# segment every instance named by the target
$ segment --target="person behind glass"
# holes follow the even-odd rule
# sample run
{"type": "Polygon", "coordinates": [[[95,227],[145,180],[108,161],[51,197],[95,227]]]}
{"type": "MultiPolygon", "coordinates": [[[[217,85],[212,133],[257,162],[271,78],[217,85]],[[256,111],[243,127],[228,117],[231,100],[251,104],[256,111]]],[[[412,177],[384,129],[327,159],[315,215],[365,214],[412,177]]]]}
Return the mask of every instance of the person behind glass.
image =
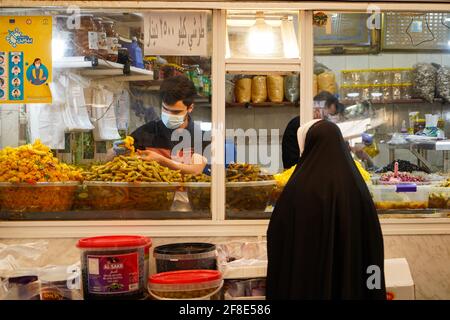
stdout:
{"type": "MultiPolygon", "coordinates": [[[[197,95],[197,92],[193,82],[184,76],[176,76],[165,79],[161,84],[160,95],[162,102],[161,119],[148,122],[130,134],[134,139],[134,145],[140,158],[147,161],[155,161],[162,165],[174,170],[179,170],[183,173],[188,174],[201,174],[207,164],[207,160],[203,155],[194,152],[194,133],[201,134],[201,129],[195,126],[191,116],[194,109],[194,100],[197,95]],[[174,155],[173,149],[181,142],[176,139],[172,139],[172,133],[179,133],[182,141],[187,133],[191,140],[189,154],[182,154],[187,149],[183,149],[174,155]]],[[[123,147],[124,141],[120,140],[114,142],[112,149],[108,151],[108,161],[118,155],[124,155],[130,152],[123,147]]],[[[181,143],[185,143],[184,139],[181,143]]]]}
{"type": "MultiPolygon", "coordinates": [[[[300,156],[297,138],[297,132],[300,126],[300,117],[298,116],[290,121],[287,126],[283,135],[282,144],[282,160],[284,169],[288,169],[297,164],[300,156]]],[[[326,91],[323,91],[314,97],[314,101],[324,101],[323,118],[335,122],[339,119],[339,120],[344,117],[342,116],[345,106],[339,102],[338,98],[326,91]]],[[[322,118],[322,114],[316,116],[313,118],[322,118]]]]}

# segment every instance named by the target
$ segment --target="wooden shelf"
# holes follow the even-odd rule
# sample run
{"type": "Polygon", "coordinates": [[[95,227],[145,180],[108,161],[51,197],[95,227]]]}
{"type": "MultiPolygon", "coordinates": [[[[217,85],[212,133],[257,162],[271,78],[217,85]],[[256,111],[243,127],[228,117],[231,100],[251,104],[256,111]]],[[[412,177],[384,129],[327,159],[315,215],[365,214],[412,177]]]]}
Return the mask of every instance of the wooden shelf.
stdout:
{"type": "Polygon", "coordinates": [[[297,103],[289,102],[283,102],[279,103],[273,102],[269,102],[255,103],[249,102],[251,103],[226,103],[226,107],[229,108],[245,108],[249,109],[254,108],[266,108],[291,107],[298,108],[300,103],[296,102],[297,103]]]}
{"type": "MultiPolygon", "coordinates": [[[[395,100],[375,101],[370,101],[371,103],[375,105],[392,104],[410,104],[431,103],[429,102],[419,98],[414,98],[412,99],[401,99],[395,100]]],[[[345,105],[353,105],[357,103],[357,102],[346,100],[341,100],[341,102],[345,105]]],[[[434,99],[433,103],[443,103],[443,99],[439,98],[435,98],[437,99],[434,99]]]]}

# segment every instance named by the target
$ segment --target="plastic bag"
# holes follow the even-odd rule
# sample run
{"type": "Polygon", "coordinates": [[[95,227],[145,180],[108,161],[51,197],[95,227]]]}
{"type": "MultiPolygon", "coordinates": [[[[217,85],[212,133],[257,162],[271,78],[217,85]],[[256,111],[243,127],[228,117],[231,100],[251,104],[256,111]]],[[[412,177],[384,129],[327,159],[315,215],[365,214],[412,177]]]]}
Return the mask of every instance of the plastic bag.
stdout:
{"type": "Polygon", "coordinates": [[[436,85],[436,89],[438,96],[442,97],[445,101],[450,102],[450,68],[445,66],[441,66],[437,71],[436,85]]]}
{"type": "Polygon", "coordinates": [[[117,123],[115,113],[115,107],[114,105],[116,102],[114,95],[111,91],[106,90],[102,88],[95,88],[93,94],[93,102],[92,113],[95,120],[95,128],[93,132],[94,138],[95,141],[116,140],[121,138],[118,132],[117,123]]]}
{"type": "Polygon", "coordinates": [[[251,99],[253,103],[261,103],[266,101],[267,99],[267,80],[265,76],[256,76],[252,78],[251,95],[251,99]]]}
{"type": "Polygon", "coordinates": [[[226,75],[225,84],[225,101],[228,103],[233,103],[235,100],[235,92],[233,78],[234,80],[234,75],[226,75]]]}
{"type": "Polygon", "coordinates": [[[313,96],[316,96],[318,93],[318,82],[317,75],[314,74],[313,77],[313,96]]]}
{"type": "Polygon", "coordinates": [[[300,94],[300,78],[299,74],[290,74],[292,75],[287,75],[284,79],[284,85],[285,97],[288,101],[292,102],[296,102],[299,100],[300,94]]]}
{"type": "Polygon", "coordinates": [[[29,136],[31,141],[35,141],[37,139],[41,139],[42,143],[48,146],[52,149],[65,149],[65,130],[66,128],[63,117],[63,105],[34,104],[32,105],[27,105],[27,112],[29,136]]]}
{"type": "Polygon", "coordinates": [[[269,100],[272,102],[282,102],[284,98],[284,80],[283,76],[277,75],[269,75],[267,78],[267,88],[269,100]]]}
{"type": "Polygon", "coordinates": [[[252,79],[248,78],[242,78],[238,80],[237,81],[235,87],[235,93],[236,101],[239,103],[248,103],[251,101],[252,91],[252,79]]]}
{"type": "Polygon", "coordinates": [[[335,94],[336,92],[336,84],[335,77],[334,73],[330,71],[327,71],[322,73],[317,76],[318,90],[319,92],[326,91],[332,93],[330,94],[335,94]]]}
{"type": "Polygon", "coordinates": [[[416,95],[421,98],[429,102],[433,102],[435,96],[436,78],[437,73],[436,69],[433,65],[426,63],[419,63],[413,66],[413,90],[416,95]]]}

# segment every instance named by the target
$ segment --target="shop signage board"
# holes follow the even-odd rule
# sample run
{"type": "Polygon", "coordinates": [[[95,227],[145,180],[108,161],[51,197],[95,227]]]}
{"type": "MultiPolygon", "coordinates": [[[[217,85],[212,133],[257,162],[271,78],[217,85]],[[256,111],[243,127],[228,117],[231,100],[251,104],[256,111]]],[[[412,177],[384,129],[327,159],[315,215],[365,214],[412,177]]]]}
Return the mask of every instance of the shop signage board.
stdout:
{"type": "Polygon", "coordinates": [[[144,46],[145,55],[172,55],[195,56],[203,56],[207,55],[207,14],[204,12],[151,12],[144,15],[144,46]]]}
{"type": "Polygon", "coordinates": [[[0,18],[0,103],[52,103],[51,93],[48,85],[52,79],[52,17],[46,16],[22,16],[18,17],[4,16],[0,18]]]}

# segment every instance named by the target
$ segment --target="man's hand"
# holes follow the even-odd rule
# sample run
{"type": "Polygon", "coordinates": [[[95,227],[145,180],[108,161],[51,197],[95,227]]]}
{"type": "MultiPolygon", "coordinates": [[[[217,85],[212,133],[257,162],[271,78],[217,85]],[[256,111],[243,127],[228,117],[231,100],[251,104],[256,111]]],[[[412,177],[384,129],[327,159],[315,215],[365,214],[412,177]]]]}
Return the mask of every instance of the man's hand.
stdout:
{"type": "Polygon", "coordinates": [[[145,161],[153,161],[162,162],[165,158],[160,154],[156,152],[149,150],[137,150],[138,156],[141,159],[145,161]]]}
{"type": "Polygon", "coordinates": [[[124,155],[129,153],[131,151],[122,146],[125,144],[124,140],[118,140],[113,143],[113,150],[116,155],[124,155]]]}

